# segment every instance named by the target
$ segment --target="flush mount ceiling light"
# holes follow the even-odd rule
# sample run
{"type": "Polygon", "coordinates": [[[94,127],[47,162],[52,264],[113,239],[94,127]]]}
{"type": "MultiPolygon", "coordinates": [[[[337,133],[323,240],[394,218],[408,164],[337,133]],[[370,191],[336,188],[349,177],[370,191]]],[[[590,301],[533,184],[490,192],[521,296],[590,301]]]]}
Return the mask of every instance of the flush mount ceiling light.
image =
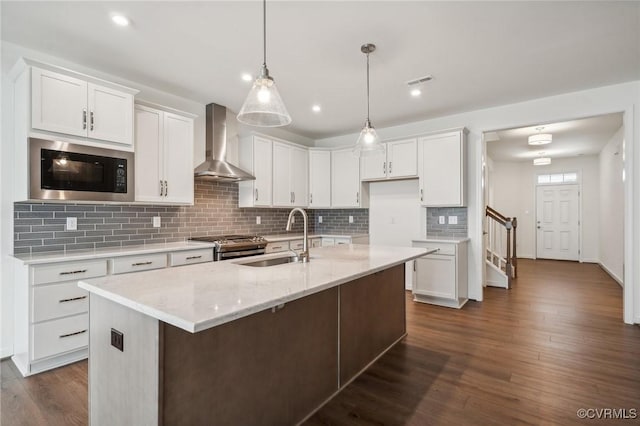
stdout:
{"type": "Polygon", "coordinates": [[[529,136],[528,140],[528,144],[531,145],[541,145],[548,144],[552,142],[552,134],[544,134],[540,132],[545,129],[543,128],[545,127],[537,127],[536,129],[539,133],[529,136]]]}
{"type": "Polygon", "coordinates": [[[547,165],[551,164],[551,158],[547,157],[543,157],[543,156],[545,153],[544,152],[540,152],[540,157],[534,158],[533,161],[533,165],[538,166],[547,165]]]}
{"type": "Polygon", "coordinates": [[[275,127],[284,126],[290,124],[292,120],[281,98],[273,78],[270,76],[266,63],[266,0],[263,0],[263,63],[261,67],[260,74],[255,80],[251,89],[237,117],[240,122],[253,126],[264,127],[275,127]]]}
{"type": "Polygon", "coordinates": [[[124,27],[129,25],[130,23],[129,19],[125,16],[123,15],[115,14],[111,16],[112,21],[116,24],[116,25],[124,27]]]}
{"type": "Polygon", "coordinates": [[[384,147],[380,142],[379,138],[375,129],[370,121],[370,105],[369,62],[369,54],[375,51],[376,47],[374,44],[365,44],[361,46],[360,51],[366,55],[367,97],[367,117],[364,126],[361,131],[353,150],[354,155],[361,156],[365,156],[378,154],[384,152],[384,147]]]}

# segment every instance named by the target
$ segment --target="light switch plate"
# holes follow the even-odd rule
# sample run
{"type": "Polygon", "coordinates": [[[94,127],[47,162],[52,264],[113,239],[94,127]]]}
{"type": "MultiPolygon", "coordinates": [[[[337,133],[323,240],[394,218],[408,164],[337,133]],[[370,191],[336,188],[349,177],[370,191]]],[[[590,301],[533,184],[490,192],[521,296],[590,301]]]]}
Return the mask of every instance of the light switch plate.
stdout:
{"type": "Polygon", "coordinates": [[[160,216],[157,216],[153,217],[153,226],[154,228],[158,228],[161,227],[161,218],[160,216]]]}
{"type": "Polygon", "coordinates": [[[66,220],[66,230],[69,231],[77,230],[77,217],[67,217],[66,220]]]}
{"type": "Polygon", "coordinates": [[[350,224],[354,223],[353,215],[352,217],[350,214],[349,218],[349,222],[350,224]]]}
{"type": "Polygon", "coordinates": [[[261,224],[261,218],[260,216],[256,216],[256,224],[259,225],[261,224]]]}
{"type": "Polygon", "coordinates": [[[456,224],[458,223],[457,216],[449,216],[448,219],[448,223],[451,224],[456,224]]]}
{"type": "Polygon", "coordinates": [[[441,224],[445,224],[445,216],[439,216],[439,220],[438,223],[441,224]]]}

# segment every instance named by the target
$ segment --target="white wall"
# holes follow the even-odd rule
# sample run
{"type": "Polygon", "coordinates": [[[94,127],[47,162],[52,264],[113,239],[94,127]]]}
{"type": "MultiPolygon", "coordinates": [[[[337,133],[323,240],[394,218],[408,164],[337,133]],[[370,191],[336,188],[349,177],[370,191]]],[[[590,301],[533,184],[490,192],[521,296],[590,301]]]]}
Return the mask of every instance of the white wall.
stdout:
{"type": "MultiPolygon", "coordinates": [[[[629,323],[640,321],[640,262],[635,261],[640,255],[640,223],[634,224],[632,218],[640,213],[640,81],[626,83],[586,90],[442,117],[433,118],[392,127],[377,129],[380,137],[386,140],[465,126],[469,129],[468,183],[469,193],[468,201],[470,246],[469,259],[469,295],[471,299],[482,300],[482,231],[483,209],[481,193],[482,133],[487,131],[528,126],[533,123],[543,124],[624,111],[626,159],[625,168],[628,178],[624,196],[631,201],[625,205],[625,229],[629,236],[625,243],[625,280],[634,284],[625,287],[624,320],[629,323]],[[632,164],[639,171],[634,174],[632,164]]],[[[316,146],[347,146],[353,144],[357,137],[357,126],[354,133],[316,141],[316,146]]]]}
{"type": "Polygon", "coordinates": [[[599,212],[600,218],[600,240],[599,249],[601,265],[621,284],[623,280],[624,230],[624,188],[622,179],[623,169],[623,130],[621,127],[603,149],[599,156],[600,178],[600,208],[599,212]]]}
{"type": "Polygon", "coordinates": [[[518,220],[517,241],[517,257],[536,258],[536,176],[543,173],[576,172],[581,173],[582,187],[581,193],[582,211],[582,221],[580,230],[581,248],[580,259],[585,262],[599,263],[599,235],[600,221],[599,217],[600,193],[599,158],[595,155],[570,158],[554,158],[550,166],[533,166],[532,161],[522,162],[515,162],[493,161],[492,183],[494,202],[494,207],[503,214],[511,217],[515,216],[518,220]]]}

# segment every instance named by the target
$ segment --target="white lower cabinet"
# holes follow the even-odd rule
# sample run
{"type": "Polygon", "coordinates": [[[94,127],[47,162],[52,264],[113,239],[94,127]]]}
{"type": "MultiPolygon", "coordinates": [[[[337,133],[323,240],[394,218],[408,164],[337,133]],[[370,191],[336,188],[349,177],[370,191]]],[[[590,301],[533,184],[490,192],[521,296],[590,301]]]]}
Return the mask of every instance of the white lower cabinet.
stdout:
{"type": "Polygon", "coordinates": [[[14,354],[12,359],[22,375],[27,376],[58,367],[87,358],[88,352],[89,328],[88,330],[89,302],[88,293],[77,286],[78,280],[100,277],[110,274],[127,273],[142,270],[154,269],[209,261],[213,261],[213,248],[204,248],[128,256],[27,265],[16,258],[14,298],[15,319],[14,324],[14,354]]]}
{"type": "Polygon", "coordinates": [[[468,301],[467,264],[467,241],[451,243],[419,241],[414,241],[412,246],[438,250],[436,252],[422,257],[415,260],[413,288],[414,301],[456,308],[460,308],[468,301]]]}

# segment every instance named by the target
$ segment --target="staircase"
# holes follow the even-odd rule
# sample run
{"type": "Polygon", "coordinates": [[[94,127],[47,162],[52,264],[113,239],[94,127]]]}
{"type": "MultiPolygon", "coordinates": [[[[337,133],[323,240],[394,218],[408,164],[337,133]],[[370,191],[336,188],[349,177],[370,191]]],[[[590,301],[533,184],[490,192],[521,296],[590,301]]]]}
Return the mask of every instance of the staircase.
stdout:
{"type": "Polygon", "coordinates": [[[488,234],[485,258],[486,267],[486,284],[490,286],[499,287],[508,289],[511,288],[513,279],[517,278],[517,268],[516,245],[517,218],[507,217],[487,205],[485,213],[487,219],[486,232],[488,234]]]}

